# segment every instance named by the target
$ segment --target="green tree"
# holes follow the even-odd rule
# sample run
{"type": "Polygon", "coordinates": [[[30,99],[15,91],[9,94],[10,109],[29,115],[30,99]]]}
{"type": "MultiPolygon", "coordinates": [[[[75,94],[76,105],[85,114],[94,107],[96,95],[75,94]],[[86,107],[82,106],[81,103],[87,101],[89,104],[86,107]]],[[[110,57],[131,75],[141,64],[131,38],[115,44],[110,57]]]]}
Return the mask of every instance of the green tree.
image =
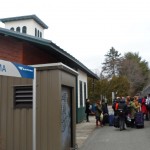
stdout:
{"type": "Polygon", "coordinates": [[[109,101],[110,104],[112,101],[112,92],[116,93],[115,94],[115,96],[119,96],[119,97],[123,96],[127,96],[129,93],[129,89],[128,91],[129,87],[129,84],[128,79],[124,76],[113,76],[111,80],[109,80],[109,86],[107,87],[110,87],[106,90],[108,91],[107,93],[107,97],[109,101]]]}
{"type": "Polygon", "coordinates": [[[106,97],[107,97],[107,95],[108,89],[107,91],[108,87],[108,80],[106,79],[94,80],[90,78],[88,78],[88,95],[90,99],[92,102],[96,102],[96,100],[106,97]]]}
{"type": "Polygon", "coordinates": [[[128,88],[129,90],[129,84],[128,79],[124,76],[121,76],[117,77],[113,77],[111,81],[111,82],[115,82],[114,83],[113,85],[112,83],[114,91],[116,91],[118,96],[121,97],[122,96],[126,96],[130,93],[127,92],[129,92],[128,88]]]}
{"type": "Polygon", "coordinates": [[[88,79],[88,89],[89,97],[94,103],[97,99],[106,98],[107,98],[109,104],[110,103],[112,102],[112,92],[118,93],[117,94],[116,96],[125,96],[129,95],[133,96],[142,90],[146,84],[150,82],[148,82],[150,78],[150,72],[147,61],[143,60],[142,59],[139,55],[138,53],[133,53],[131,52],[125,53],[123,57],[119,56],[122,55],[112,47],[109,52],[105,55],[106,57],[105,61],[103,64],[102,71],[100,75],[100,80],[98,80],[88,79]]]}
{"type": "Polygon", "coordinates": [[[102,68],[102,72],[104,76],[108,78],[112,78],[114,76],[118,75],[118,67],[120,66],[121,56],[120,58],[121,54],[112,47],[109,51],[105,56],[106,58],[105,57],[105,62],[101,64],[103,65],[102,68]]]}
{"type": "Polygon", "coordinates": [[[94,79],[90,78],[88,78],[88,98],[92,101],[94,98],[94,92],[95,94],[94,87],[95,89],[94,84],[94,79]]]}

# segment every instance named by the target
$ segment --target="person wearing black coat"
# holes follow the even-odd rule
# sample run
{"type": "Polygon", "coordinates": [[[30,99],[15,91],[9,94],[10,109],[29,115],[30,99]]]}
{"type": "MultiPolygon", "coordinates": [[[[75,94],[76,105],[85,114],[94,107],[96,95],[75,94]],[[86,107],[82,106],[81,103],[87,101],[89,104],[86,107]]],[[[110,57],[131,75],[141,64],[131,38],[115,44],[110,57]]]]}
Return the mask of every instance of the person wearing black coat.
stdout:
{"type": "Polygon", "coordinates": [[[86,117],[86,121],[89,122],[89,115],[91,111],[90,110],[90,100],[88,99],[86,99],[86,105],[85,109],[86,117]]]}
{"type": "Polygon", "coordinates": [[[103,120],[103,125],[106,125],[104,124],[109,123],[109,114],[108,110],[107,103],[106,104],[104,99],[102,99],[102,106],[103,120]]]}
{"type": "Polygon", "coordinates": [[[118,107],[117,114],[118,112],[119,119],[123,120],[123,130],[127,129],[125,127],[126,120],[126,117],[128,113],[127,105],[124,98],[122,98],[119,102],[118,107]]]}

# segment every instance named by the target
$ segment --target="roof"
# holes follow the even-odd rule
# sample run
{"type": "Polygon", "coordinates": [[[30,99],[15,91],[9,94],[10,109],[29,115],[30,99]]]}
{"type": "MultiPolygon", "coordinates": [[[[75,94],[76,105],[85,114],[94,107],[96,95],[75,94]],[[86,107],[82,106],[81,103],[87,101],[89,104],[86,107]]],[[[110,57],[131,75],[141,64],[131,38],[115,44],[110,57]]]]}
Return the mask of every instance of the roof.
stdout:
{"type": "Polygon", "coordinates": [[[44,69],[50,70],[57,69],[64,70],[71,73],[72,74],[77,76],[78,74],[78,72],[64,64],[60,62],[58,63],[52,63],[46,64],[42,64],[30,65],[35,68],[37,69],[35,70],[46,70],[44,69]]]}
{"type": "MultiPolygon", "coordinates": [[[[61,59],[64,64],[65,61],[69,62],[69,65],[76,66],[76,68],[77,68],[85,72],[90,77],[97,79],[99,79],[99,77],[84,65],[74,57],[62,49],[54,43],[51,41],[46,39],[35,37],[30,35],[24,34],[17,32],[12,31],[7,29],[1,28],[0,29],[0,35],[3,36],[8,36],[18,39],[22,41],[25,41],[33,44],[37,46],[42,47],[43,52],[44,51],[48,51],[46,52],[51,53],[58,56],[60,61],[61,59]]],[[[68,66],[68,63],[67,64],[68,66]]]]}
{"type": "Polygon", "coordinates": [[[33,19],[34,20],[41,26],[45,29],[48,29],[48,26],[41,20],[35,15],[29,15],[25,16],[21,16],[15,17],[4,18],[0,18],[0,21],[4,23],[7,22],[15,21],[24,20],[33,19]]]}

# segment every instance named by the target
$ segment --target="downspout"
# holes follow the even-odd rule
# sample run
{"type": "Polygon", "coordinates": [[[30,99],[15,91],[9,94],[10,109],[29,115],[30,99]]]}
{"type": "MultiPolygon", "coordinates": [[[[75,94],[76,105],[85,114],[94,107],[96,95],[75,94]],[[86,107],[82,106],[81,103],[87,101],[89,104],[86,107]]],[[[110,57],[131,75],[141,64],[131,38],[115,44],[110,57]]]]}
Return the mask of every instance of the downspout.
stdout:
{"type": "Polygon", "coordinates": [[[76,76],[76,123],[78,123],[78,76],[76,76]]]}
{"type": "Polygon", "coordinates": [[[33,111],[32,109],[33,112],[32,113],[33,117],[32,115],[33,125],[32,124],[33,128],[32,126],[33,134],[32,132],[33,136],[32,134],[33,142],[33,150],[36,150],[36,68],[34,68],[34,72],[33,87],[33,111]]]}

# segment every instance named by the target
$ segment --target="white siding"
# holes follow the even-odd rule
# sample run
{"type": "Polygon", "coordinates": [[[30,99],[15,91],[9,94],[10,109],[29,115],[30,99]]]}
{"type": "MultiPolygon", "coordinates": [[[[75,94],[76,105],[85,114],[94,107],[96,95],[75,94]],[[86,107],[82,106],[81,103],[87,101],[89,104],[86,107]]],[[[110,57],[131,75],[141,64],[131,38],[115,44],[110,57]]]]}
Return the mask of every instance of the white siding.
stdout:
{"type": "Polygon", "coordinates": [[[78,77],[78,108],[80,108],[80,81],[82,81],[82,86],[83,100],[83,106],[85,106],[85,100],[87,97],[88,92],[87,89],[87,74],[83,72],[80,70],[78,70],[78,74],[79,72],[78,77]],[[84,91],[85,93],[84,88],[84,83],[86,83],[86,98],[84,95],[84,91]]]}
{"type": "Polygon", "coordinates": [[[19,27],[20,27],[21,31],[22,34],[22,27],[25,26],[27,27],[27,34],[35,36],[35,28],[41,32],[42,33],[42,37],[44,37],[44,29],[37,23],[32,19],[27,19],[29,20],[22,20],[7,22],[5,22],[5,28],[8,29],[12,28],[12,26],[15,30],[16,32],[16,28],[19,27]]]}

